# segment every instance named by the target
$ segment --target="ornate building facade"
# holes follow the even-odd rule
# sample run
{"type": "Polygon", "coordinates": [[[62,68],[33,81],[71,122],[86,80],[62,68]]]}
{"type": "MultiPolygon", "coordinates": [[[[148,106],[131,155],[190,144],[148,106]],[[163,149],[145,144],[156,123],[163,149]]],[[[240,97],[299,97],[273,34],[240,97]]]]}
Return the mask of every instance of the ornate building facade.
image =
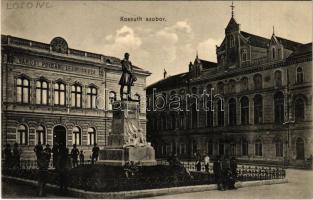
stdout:
{"type": "MultiPolygon", "coordinates": [[[[47,44],[6,35],[1,35],[2,44],[1,48],[2,54],[1,70],[2,98],[2,144],[13,144],[17,142],[22,148],[22,159],[34,159],[33,147],[39,142],[43,144],[65,143],[69,147],[76,143],[80,149],[85,150],[85,156],[89,157],[90,151],[95,142],[101,147],[106,145],[108,136],[111,131],[112,109],[112,102],[119,99],[119,92],[120,88],[118,84],[121,74],[121,64],[118,58],[88,52],[69,48],[67,43],[63,38],[57,37],[47,44]]],[[[133,68],[138,79],[133,88],[133,98],[140,99],[140,116],[141,124],[145,134],[146,120],[146,106],[143,100],[145,96],[146,77],[151,73],[138,67],[133,68]]]]}
{"type": "Polygon", "coordinates": [[[174,154],[181,158],[192,158],[195,152],[200,152],[203,156],[206,152],[210,155],[229,155],[245,161],[258,162],[282,163],[299,166],[304,165],[306,159],[313,154],[312,111],[312,43],[303,44],[285,39],[272,34],[271,38],[265,38],[241,31],[240,26],[232,16],[225,30],[225,37],[221,45],[216,47],[217,63],[204,60],[197,57],[189,65],[189,71],[187,72],[165,78],[147,87],[148,103],[148,119],[147,134],[155,148],[157,157],[165,157],[174,154]],[[223,98],[210,98],[206,99],[200,98],[204,91],[213,91],[213,94],[218,94],[223,98]],[[175,103],[184,109],[169,109],[169,102],[173,101],[173,96],[181,97],[175,103]],[[165,109],[155,109],[156,105],[163,104],[164,100],[159,99],[166,99],[165,109]],[[185,98],[189,95],[196,95],[197,97],[185,102],[185,98]],[[196,105],[211,105],[209,110],[196,105]]]}

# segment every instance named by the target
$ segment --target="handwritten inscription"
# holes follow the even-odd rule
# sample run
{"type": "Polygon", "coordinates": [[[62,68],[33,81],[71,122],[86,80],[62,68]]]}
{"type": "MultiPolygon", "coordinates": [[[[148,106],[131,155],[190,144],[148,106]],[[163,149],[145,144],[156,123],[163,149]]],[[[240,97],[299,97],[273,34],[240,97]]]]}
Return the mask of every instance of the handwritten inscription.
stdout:
{"type": "Polygon", "coordinates": [[[14,57],[13,63],[14,61],[14,63],[28,66],[37,67],[55,70],[63,71],[74,72],[82,74],[92,75],[96,75],[96,70],[94,69],[92,69],[81,66],[66,65],[66,64],[57,63],[46,61],[34,59],[22,57],[14,57]]]}

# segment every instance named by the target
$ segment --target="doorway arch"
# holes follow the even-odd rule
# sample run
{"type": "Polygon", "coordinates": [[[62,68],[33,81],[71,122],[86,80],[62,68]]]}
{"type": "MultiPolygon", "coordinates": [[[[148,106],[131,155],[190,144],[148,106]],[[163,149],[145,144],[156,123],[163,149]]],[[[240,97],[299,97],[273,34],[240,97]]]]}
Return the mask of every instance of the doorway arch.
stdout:
{"type": "Polygon", "coordinates": [[[61,125],[58,125],[54,127],[53,132],[53,145],[57,144],[61,144],[61,143],[66,145],[66,129],[65,127],[61,125]]]}

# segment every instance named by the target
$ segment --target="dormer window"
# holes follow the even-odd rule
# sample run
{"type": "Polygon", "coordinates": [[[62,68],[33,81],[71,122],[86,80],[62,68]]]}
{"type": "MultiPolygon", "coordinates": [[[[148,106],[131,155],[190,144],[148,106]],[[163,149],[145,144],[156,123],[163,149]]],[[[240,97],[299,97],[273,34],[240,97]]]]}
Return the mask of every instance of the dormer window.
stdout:
{"type": "Polygon", "coordinates": [[[247,61],[247,51],[248,50],[244,49],[243,48],[241,57],[243,62],[247,61]]]}
{"type": "Polygon", "coordinates": [[[298,67],[296,70],[296,82],[299,83],[303,83],[303,78],[304,80],[303,75],[303,68],[302,67],[298,67]]]}
{"type": "Polygon", "coordinates": [[[276,57],[276,55],[275,48],[272,48],[272,59],[275,59],[276,57]]]}

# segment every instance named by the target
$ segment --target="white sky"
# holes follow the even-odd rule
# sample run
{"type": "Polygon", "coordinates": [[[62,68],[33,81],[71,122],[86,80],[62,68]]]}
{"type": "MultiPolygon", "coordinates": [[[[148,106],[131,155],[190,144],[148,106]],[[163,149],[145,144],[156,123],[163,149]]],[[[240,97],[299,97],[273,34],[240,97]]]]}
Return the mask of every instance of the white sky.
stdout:
{"type": "MultiPolygon", "coordinates": [[[[35,7],[37,1],[24,1],[33,3],[33,8],[28,8],[24,5],[22,9],[21,1],[11,1],[2,0],[1,17],[2,33],[42,42],[49,43],[53,37],[60,36],[67,40],[69,47],[122,58],[125,51],[129,52],[132,63],[152,72],[146,83],[150,84],[162,78],[163,68],[171,75],[187,71],[189,62],[194,60],[197,49],[200,58],[216,62],[215,46],[220,44],[224,36],[224,30],[230,18],[231,12],[230,1],[224,2],[205,1],[195,2],[188,1],[158,2],[135,1],[131,2],[122,1],[118,2],[110,1],[43,1],[49,3],[41,9],[35,7]],[[129,17],[165,17],[167,22],[120,22],[120,16],[129,17]],[[13,3],[18,3],[19,8],[13,9],[13,3]]],[[[235,20],[241,24],[241,30],[265,37],[270,37],[272,33],[272,27],[275,26],[275,35],[303,43],[312,42],[312,2],[308,1],[304,2],[280,1],[270,2],[246,1],[234,2],[235,8],[235,20]]]]}

